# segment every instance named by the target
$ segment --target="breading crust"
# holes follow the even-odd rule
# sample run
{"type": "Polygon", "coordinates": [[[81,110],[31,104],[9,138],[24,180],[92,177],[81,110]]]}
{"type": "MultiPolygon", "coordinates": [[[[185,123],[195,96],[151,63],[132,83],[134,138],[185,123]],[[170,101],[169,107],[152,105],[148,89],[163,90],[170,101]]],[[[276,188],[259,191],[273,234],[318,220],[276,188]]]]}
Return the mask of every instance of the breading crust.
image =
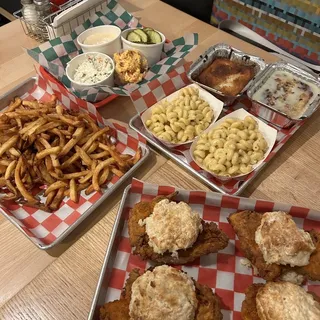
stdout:
{"type": "Polygon", "coordinates": [[[259,247],[255,241],[255,232],[260,224],[262,216],[260,213],[249,211],[242,211],[240,212],[232,213],[228,219],[239,239],[240,243],[240,247],[244,254],[246,258],[250,261],[252,265],[256,267],[260,276],[266,280],[273,280],[281,275],[281,266],[274,264],[267,264],[264,259],[261,251],[259,247]]]}
{"type": "Polygon", "coordinates": [[[252,284],[252,285],[248,287],[245,291],[245,299],[242,304],[241,311],[241,316],[243,320],[258,320],[260,319],[257,312],[256,301],[256,296],[260,288],[261,288],[265,285],[263,284],[252,284]]]}

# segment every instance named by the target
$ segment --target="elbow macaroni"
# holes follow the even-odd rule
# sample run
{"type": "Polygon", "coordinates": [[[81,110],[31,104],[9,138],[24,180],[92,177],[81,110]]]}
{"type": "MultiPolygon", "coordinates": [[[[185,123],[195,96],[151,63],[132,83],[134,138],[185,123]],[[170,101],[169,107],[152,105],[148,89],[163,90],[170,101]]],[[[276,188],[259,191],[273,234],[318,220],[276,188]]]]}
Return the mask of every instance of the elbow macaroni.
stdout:
{"type": "Polygon", "coordinates": [[[203,132],[211,123],[214,116],[213,111],[208,102],[200,98],[198,89],[193,87],[180,89],[179,95],[176,99],[170,102],[168,101],[164,101],[156,105],[153,109],[151,118],[146,121],[146,125],[149,130],[160,139],[173,143],[183,143],[192,140],[203,132]]]}
{"type": "Polygon", "coordinates": [[[264,158],[265,153],[268,148],[268,144],[260,131],[259,131],[257,122],[252,117],[248,116],[243,120],[228,118],[217,127],[201,135],[196,144],[193,154],[195,161],[208,171],[221,176],[232,176],[249,173],[252,169],[252,166],[264,158]]]}

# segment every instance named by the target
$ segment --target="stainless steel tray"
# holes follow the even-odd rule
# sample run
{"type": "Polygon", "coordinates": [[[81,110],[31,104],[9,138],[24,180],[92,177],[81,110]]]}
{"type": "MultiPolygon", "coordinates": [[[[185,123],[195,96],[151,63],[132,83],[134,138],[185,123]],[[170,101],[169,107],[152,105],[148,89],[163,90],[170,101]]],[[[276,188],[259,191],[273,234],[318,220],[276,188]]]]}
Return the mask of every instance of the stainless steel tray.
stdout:
{"type": "MultiPolygon", "coordinates": [[[[175,200],[187,202],[208,221],[215,221],[221,229],[227,215],[233,212],[245,210],[250,210],[264,212],[270,210],[270,205],[277,211],[285,211],[292,215],[297,222],[308,220],[313,223],[313,228],[320,231],[320,212],[306,208],[299,210],[293,205],[261,200],[228,196],[213,192],[207,192],[199,190],[186,190],[166,185],[161,186],[140,181],[133,180],[131,184],[125,190],[117,214],[104,259],[89,313],[88,320],[99,320],[99,308],[109,301],[118,300],[128,274],[134,268],[145,270],[152,266],[152,262],[143,260],[133,254],[128,238],[127,221],[130,209],[145,196],[152,197],[162,194],[167,194],[178,190],[178,194],[175,200]],[[217,208],[214,219],[209,218],[212,213],[212,206],[217,208]],[[205,211],[205,205],[210,206],[205,211]]],[[[239,313],[247,285],[246,280],[250,277],[254,282],[254,274],[247,274],[247,267],[243,266],[241,262],[242,256],[235,249],[235,235],[230,236],[228,248],[216,254],[200,258],[200,262],[194,262],[191,268],[187,266],[182,266],[183,270],[197,281],[202,268],[216,270],[215,273],[202,274],[202,282],[215,291],[218,296],[227,290],[230,294],[220,296],[223,302],[235,302],[222,307],[225,319],[238,319],[233,312],[239,313]],[[231,277],[226,275],[225,271],[225,263],[218,263],[219,255],[223,256],[224,262],[227,256],[235,265],[226,273],[235,275],[231,277]],[[234,284],[239,282],[242,272],[237,272],[241,269],[245,271],[242,285],[235,290],[234,284]],[[219,279],[220,286],[215,285],[219,279]],[[212,284],[213,279],[217,280],[212,284]],[[229,288],[232,282],[233,287],[229,288]]],[[[315,290],[314,284],[310,281],[306,283],[307,289],[315,290]]]]}
{"type": "Polygon", "coordinates": [[[88,320],[99,319],[99,307],[105,303],[106,291],[109,282],[111,278],[111,271],[113,267],[116,256],[117,248],[121,234],[124,224],[124,219],[122,214],[124,210],[127,197],[131,187],[129,184],[125,189],[120,204],[114,224],[106,252],[103,263],[97,286],[89,313],[88,320]]]}
{"type": "MultiPolygon", "coordinates": [[[[128,178],[145,162],[148,157],[150,153],[150,149],[146,146],[140,145],[142,152],[142,158],[127,172],[110,188],[106,189],[101,197],[91,206],[72,224],[51,243],[47,245],[43,244],[37,243],[30,237],[26,233],[15,219],[11,216],[6,213],[10,210],[4,208],[0,206],[0,212],[11,222],[31,241],[39,248],[43,250],[47,250],[58,244],[80,224],[84,220],[104,201],[128,178]]],[[[34,77],[28,79],[5,94],[0,97],[0,111],[7,107],[9,103],[14,97],[19,96],[21,97],[31,89],[32,89],[36,82],[36,78],[34,77]]]]}
{"type": "MultiPolygon", "coordinates": [[[[139,115],[136,115],[130,120],[129,125],[130,127],[144,137],[151,145],[159,150],[164,154],[177,163],[190,173],[192,174],[209,187],[214,190],[224,194],[237,195],[241,194],[244,190],[254,179],[269,162],[263,162],[260,167],[253,172],[244,180],[239,179],[240,186],[233,192],[228,192],[225,188],[220,186],[209,179],[210,174],[205,175],[197,171],[193,168],[189,164],[184,156],[178,152],[173,154],[172,149],[168,148],[152,137],[146,130],[143,124],[139,115]]],[[[268,161],[276,154],[285,143],[300,127],[304,122],[301,122],[294,125],[288,130],[282,130],[278,131],[278,134],[276,144],[268,158],[268,161]]],[[[267,124],[279,130],[280,129],[267,122],[267,124]]],[[[226,111],[225,109],[220,116],[222,117],[226,111]]],[[[228,112],[233,111],[228,106],[228,112]]],[[[264,121],[263,119],[260,120],[264,121]]]]}

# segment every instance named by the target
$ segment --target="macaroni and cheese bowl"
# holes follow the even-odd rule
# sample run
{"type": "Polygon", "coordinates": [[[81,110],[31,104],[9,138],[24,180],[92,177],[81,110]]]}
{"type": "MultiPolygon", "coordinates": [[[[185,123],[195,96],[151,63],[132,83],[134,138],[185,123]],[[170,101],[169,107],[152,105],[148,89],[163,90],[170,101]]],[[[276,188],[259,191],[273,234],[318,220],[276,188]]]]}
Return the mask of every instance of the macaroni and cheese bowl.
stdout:
{"type": "Polygon", "coordinates": [[[249,174],[261,165],[271,151],[277,138],[277,130],[269,126],[243,109],[238,109],[222,118],[211,126],[192,143],[190,150],[192,158],[198,166],[207,172],[221,180],[226,180],[243,177],[249,174]]]}
{"type": "Polygon", "coordinates": [[[146,110],[141,116],[142,121],[149,134],[154,136],[158,140],[165,145],[170,148],[191,144],[198,135],[199,135],[217,120],[223,108],[223,102],[219,100],[203,89],[195,84],[191,84],[173,93],[155,104],[146,110]]]}

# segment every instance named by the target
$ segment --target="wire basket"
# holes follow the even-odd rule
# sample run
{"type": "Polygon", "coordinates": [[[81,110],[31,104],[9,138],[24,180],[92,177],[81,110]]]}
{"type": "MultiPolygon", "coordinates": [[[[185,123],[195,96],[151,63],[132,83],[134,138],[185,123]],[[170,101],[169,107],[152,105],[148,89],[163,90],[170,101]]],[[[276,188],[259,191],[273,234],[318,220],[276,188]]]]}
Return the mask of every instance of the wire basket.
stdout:
{"type": "Polygon", "coordinates": [[[46,17],[37,21],[37,23],[30,23],[25,20],[22,14],[22,9],[13,13],[16,18],[20,20],[23,29],[26,35],[36,39],[40,42],[44,42],[50,40],[69,34],[78,26],[82,24],[93,14],[106,8],[108,1],[104,0],[98,1],[100,2],[95,1],[95,4],[86,7],[82,11],[81,7],[81,3],[85,1],[82,0],[70,0],[60,6],[56,6],[55,4],[51,3],[54,12],[46,17]],[[66,18],[62,23],[57,24],[56,18],[64,13],[66,18]],[[71,11],[71,6],[74,12],[74,13],[67,15],[67,13],[71,11]],[[77,11],[73,9],[78,7],[77,11]]]}

